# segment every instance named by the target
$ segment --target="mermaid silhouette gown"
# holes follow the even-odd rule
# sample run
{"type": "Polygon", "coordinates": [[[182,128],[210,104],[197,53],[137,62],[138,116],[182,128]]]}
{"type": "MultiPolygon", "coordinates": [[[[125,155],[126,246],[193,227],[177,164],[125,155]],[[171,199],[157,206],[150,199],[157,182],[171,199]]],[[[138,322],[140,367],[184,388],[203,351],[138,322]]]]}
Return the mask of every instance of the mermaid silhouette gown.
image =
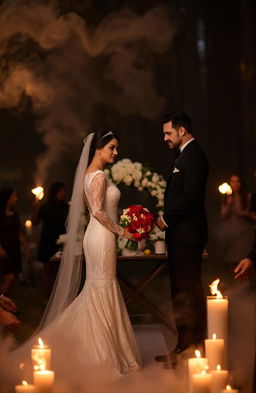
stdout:
{"type": "Polygon", "coordinates": [[[122,295],[116,277],[116,234],[123,235],[123,228],[116,224],[117,218],[117,208],[120,197],[120,190],[108,179],[103,171],[98,170],[85,175],[84,190],[90,213],[90,221],[83,240],[83,246],[86,263],[86,280],[83,289],[75,299],[58,317],[43,330],[43,336],[54,349],[54,342],[67,334],[69,341],[74,337],[75,348],[68,351],[68,357],[74,361],[86,366],[101,365],[107,365],[123,374],[141,369],[141,360],[134,334],[122,295]]]}

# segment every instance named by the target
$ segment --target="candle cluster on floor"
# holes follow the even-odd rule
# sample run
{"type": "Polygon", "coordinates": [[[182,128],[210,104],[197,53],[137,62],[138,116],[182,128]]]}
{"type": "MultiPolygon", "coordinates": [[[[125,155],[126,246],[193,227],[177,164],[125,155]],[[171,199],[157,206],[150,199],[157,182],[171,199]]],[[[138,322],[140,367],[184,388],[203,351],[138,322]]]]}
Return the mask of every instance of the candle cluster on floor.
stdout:
{"type": "Polygon", "coordinates": [[[228,384],[229,374],[227,369],[227,354],[228,332],[228,301],[227,297],[223,297],[221,293],[217,288],[220,281],[219,278],[210,284],[211,296],[207,296],[207,315],[208,337],[205,341],[205,357],[201,357],[200,351],[195,351],[197,357],[188,359],[188,375],[189,393],[239,393],[238,389],[234,389],[228,384]]]}
{"type": "Polygon", "coordinates": [[[54,372],[50,369],[51,365],[51,349],[43,343],[43,341],[40,337],[38,340],[38,345],[34,345],[31,350],[31,356],[33,367],[33,384],[29,384],[27,381],[23,381],[20,385],[15,385],[15,393],[52,393],[53,389],[55,375],[54,372]]]}

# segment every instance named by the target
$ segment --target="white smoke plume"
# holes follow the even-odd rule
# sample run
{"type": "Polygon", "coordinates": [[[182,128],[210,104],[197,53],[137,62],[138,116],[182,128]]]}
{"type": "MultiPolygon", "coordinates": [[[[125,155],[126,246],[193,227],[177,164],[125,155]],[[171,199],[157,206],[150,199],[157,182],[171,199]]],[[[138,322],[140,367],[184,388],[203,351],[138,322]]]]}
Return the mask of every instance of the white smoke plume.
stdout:
{"type": "Polygon", "coordinates": [[[27,1],[12,0],[3,2],[0,8],[0,54],[1,58],[0,73],[0,107],[23,110],[29,105],[38,116],[37,130],[42,136],[43,141],[47,148],[37,163],[36,182],[46,181],[48,169],[59,160],[63,152],[76,148],[82,136],[89,132],[92,119],[100,105],[115,109],[122,115],[138,114],[148,119],[152,118],[163,111],[164,99],[158,94],[155,84],[155,56],[169,49],[176,31],[176,22],[173,20],[169,9],[163,6],[154,7],[143,14],[137,14],[127,8],[108,15],[94,28],[88,26],[85,20],[75,13],[60,14],[56,6],[43,5],[36,1],[27,1]]]}

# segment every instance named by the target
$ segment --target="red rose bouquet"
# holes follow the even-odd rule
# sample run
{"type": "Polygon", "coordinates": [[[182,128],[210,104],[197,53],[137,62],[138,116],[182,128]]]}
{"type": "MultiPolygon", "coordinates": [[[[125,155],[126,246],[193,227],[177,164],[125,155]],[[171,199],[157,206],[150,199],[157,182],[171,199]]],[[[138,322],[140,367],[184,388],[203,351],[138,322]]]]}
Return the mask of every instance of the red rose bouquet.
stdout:
{"type": "Polygon", "coordinates": [[[120,218],[120,224],[122,227],[127,229],[129,233],[134,234],[138,241],[136,241],[128,240],[125,246],[128,249],[135,252],[138,248],[138,242],[148,237],[149,233],[153,230],[155,221],[153,214],[149,212],[149,210],[140,205],[133,205],[123,210],[123,213],[120,218]]]}

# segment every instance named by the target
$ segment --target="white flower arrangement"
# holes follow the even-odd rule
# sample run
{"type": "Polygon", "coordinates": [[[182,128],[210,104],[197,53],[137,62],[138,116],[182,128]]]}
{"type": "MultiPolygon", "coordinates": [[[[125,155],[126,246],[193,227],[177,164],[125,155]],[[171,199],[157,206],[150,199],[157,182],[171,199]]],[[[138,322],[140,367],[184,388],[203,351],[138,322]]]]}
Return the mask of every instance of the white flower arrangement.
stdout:
{"type": "Polygon", "coordinates": [[[158,227],[155,227],[153,231],[150,234],[150,240],[153,242],[160,240],[165,240],[165,232],[160,230],[158,227]]]}
{"type": "Polygon", "coordinates": [[[145,190],[149,195],[157,199],[157,203],[156,207],[160,209],[164,204],[164,193],[166,185],[166,182],[160,174],[154,173],[150,170],[138,162],[133,162],[129,159],[122,159],[113,165],[110,169],[106,169],[105,172],[110,179],[116,184],[124,183],[127,186],[133,186],[139,191],[145,190]]]}

